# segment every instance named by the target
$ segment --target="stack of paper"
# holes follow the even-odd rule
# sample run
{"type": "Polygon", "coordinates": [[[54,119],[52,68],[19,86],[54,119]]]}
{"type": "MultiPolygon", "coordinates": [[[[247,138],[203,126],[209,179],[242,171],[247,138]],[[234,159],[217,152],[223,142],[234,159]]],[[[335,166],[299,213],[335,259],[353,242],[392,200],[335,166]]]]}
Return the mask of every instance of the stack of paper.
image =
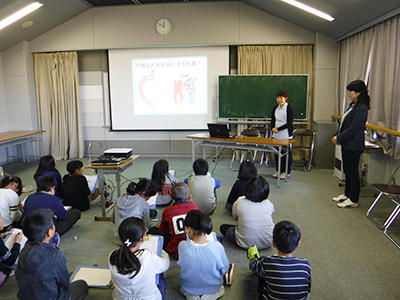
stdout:
{"type": "Polygon", "coordinates": [[[85,175],[86,178],[88,183],[89,188],[92,194],[93,194],[97,185],[98,177],[97,175],[85,175]]]}
{"type": "Polygon", "coordinates": [[[85,280],[89,287],[93,287],[106,288],[111,286],[111,272],[108,267],[88,266],[82,265],[77,267],[73,273],[70,278],[70,282],[81,280],[85,280]]]}
{"type": "MultiPolygon", "coordinates": [[[[5,238],[4,242],[6,246],[9,250],[11,250],[14,244],[14,239],[16,235],[20,232],[22,233],[22,231],[22,230],[17,228],[13,228],[12,230],[11,228],[10,234],[5,238]]],[[[22,234],[22,238],[20,245],[21,245],[20,250],[22,250],[25,245],[26,241],[27,243],[27,237],[22,234]]]]}

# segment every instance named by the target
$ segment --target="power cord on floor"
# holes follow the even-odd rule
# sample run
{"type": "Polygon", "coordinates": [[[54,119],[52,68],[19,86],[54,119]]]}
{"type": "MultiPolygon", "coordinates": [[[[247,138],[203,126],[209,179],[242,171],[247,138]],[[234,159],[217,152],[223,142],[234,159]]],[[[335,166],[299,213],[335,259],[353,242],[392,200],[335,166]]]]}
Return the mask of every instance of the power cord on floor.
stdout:
{"type": "Polygon", "coordinates": [[[216,168],[219,162],[220,158],[222,154],[226,148],[225,146],[220,153],[216,155],[214,159],[213,158],[213,162],[215,162],[214,168],[213,169],[211,173],[211,175],[213,175],[216,168]]]}

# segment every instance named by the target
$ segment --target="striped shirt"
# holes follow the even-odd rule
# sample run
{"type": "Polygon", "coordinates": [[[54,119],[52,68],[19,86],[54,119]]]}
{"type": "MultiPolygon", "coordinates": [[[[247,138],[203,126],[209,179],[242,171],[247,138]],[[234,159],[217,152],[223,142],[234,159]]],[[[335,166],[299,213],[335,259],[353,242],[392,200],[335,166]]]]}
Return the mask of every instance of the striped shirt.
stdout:
{"type": "Polygon", "coordinates": [[[10,225],[15,221],[19,221],[20,220],[22,216],[22,212],[18,209],[19,201],[19,196],[14,190],[5,188],[0,188],[0,216],[2,219],[4,228],[9,226],[10,225]]]}
{"type": "Polygon", "coordinates": [[[178,246],[181,241],[186,239],[183,223],[187,214],[191,210],[197,210],[199,206],[192,202],[180,202],[178,203],[174,203],[172,206],[165,208],[163,212],[160,226],[158,230],[159,234],[165,235],[169,233],[171,235],[170,239],[166,248],[167,252],[174,258],[178,258],[178,246]]]}
{"type": "Polygon", "coordinates": [[[302,259],[295,257],[284,257],[275,255],[277,256],[262,257],[258,259],[254,258],[249,262],[249,266],[253,273],[264,280],[263,299],[306,299],[311,288],[311,268],[309,263],[306,259],[302,259]]]}

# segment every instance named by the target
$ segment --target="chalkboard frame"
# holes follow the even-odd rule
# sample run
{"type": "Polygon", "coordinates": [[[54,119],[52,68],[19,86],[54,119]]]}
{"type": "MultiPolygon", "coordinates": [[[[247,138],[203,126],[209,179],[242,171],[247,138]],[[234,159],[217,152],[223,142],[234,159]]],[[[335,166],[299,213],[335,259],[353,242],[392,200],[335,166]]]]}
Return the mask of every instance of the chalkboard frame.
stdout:
{"type": "MultiPolygon", "coordinates": [[[[236,74],[230,75],[220,75],[218,78],[218,85],[217,92],[218,92],[217,99],[217,105],[216,109],[217,113],[217,122],[234,123],[264,123],[270,119],[270,112],[267,112],[266,117],[260,118],[262,117],[256,117],[244,118],[239,116],[237,117],[220,117],[220,112],[219,108],[220,104],[220,89],[219,85],[220,81],[220,77],[275,77],[280,76],[284,77],[293,76],[302,77],[306,77],[307,84],[306,88],[305,118],[295,118],[295,121],[302,122],[308,121],[309,115],[309,74],[242,74],[244,75],[236,74]]],[[[291,98],[289,93],[289,104],[291,98]]]]}

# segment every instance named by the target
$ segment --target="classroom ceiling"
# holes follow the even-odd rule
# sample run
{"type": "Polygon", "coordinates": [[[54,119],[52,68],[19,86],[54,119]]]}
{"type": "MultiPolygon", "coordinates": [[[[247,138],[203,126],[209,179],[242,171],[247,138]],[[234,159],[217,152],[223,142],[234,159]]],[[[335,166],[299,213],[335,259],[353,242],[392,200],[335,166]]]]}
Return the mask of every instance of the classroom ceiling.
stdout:
{"type": "MultiPolygon", "coordinates": [[[[337,39],[365,24],[386,14],[395,11],[400,12],[400,0],[299,0],[304,3],[321,10],[337,18],[332,22],[325,21],[288,5],[278,0],[240,0],[240,1],[296,24],[315,32],[321,32],[337,39]]],[[[22,41],[29,41],[90,8],[98,6],[123,5],[138,5],[158,3],[179,2],[211,2],[211,0],[103,0],[38,0],[45,5],[30,15],[0,31],[0,51],[3,51],[22,41]],[[25,21],[32,21],[33,23],[30,27],[22,28],[23,25],[30,25],[25,21]]],[[[32,0],[0,0],[0,19],[27,3],[32,2],[32,0]]]]}

